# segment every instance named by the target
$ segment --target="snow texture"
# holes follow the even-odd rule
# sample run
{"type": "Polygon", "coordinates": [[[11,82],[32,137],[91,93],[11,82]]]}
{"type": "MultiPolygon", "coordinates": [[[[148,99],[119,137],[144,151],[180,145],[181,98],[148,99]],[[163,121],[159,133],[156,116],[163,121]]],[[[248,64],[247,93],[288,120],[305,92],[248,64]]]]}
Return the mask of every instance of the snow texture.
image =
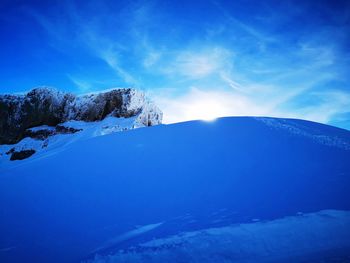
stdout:
{"type": "Polygon", "coordinates": [[[0,164],[0,263],[47,262],[53,263],[88,262],[213,262],[344,262],[349,261],[350,156],[348,148],[339,145],[339,139],[345,144],[350,144],[350,131],[302,120],[274,119],[272,125],[267,125],[265,119],[244,117],[221,118],[211,122],[195,121],[108,133],[115,129],[129,127],[135,121],[132,117],[123,119],[110,116],[99,122],[70,121],[65,123],[66,127],[84,130],[71,134],[59,134],[50,138],[49,146],[23,161],[4,162],[0,164]],[[315,138],[319,135],[327,136],[327,144],[315,138]]]}
{"type": "Polygon", "coordinates": [[[92,122],[78,121],[72,120],[59,124],[59,126],[79,130],[75,133],[60,134],[62,133],[57,132],[55,127],[45,125],[27,129],[33,132],[46,131],[54,132],[48,138],[43,140],[34,138],[26,137],[16,144],[12,145],[0,145],[0,167],[10,167],[15,165],[10,160],[11,155],[7,153],[12,149],[17,152],[27,150],[34,150],[37,152],[31,158],[35,156],[41,157],[41,156],[54,153],[54,152],[63,150],[65,146],[75,142],[92,138],[97,136],[101,136],[117,132],[125,131],[137,128],[141,128],[146,126],[140,121],[140,115],[128,118],[107,117],[101,121],[92,122]]]}
{"type": "Polygon", "coordinates": [[[264,222],[241,224],[224,227],[204,229],[197,231],[182,233],[165,238],[155,239],[125,250],[121,250],[114,254],[106,256],[96,255],[95,259],[86,262],[93,263],[130,263],[134,262],[145,263],[158,263],[165,262],[169,263],[186,262],[216,263],[229,262],[309,262],[314,261],[321,262],[346,262],[350,261],[350,225],[350,211],[325,210],[320,212],[288,217],[264,222]]]}
{"type": "Polygon", "coordinates": [[[318,143],[322,144],[336,147],[341,148],[346,150],[350,150],[350,143],[347,141],[335,136],[329,136],[321,130],[317,129],[309,129],[308,125],[304,125],[299,121],[295,121],[291,119],[279,119],[275,118],[257,117],[256,119],[264,123],[270,127],[276,129],[283,129],[294,135],[307,137],[313,140],[318,143]]]}

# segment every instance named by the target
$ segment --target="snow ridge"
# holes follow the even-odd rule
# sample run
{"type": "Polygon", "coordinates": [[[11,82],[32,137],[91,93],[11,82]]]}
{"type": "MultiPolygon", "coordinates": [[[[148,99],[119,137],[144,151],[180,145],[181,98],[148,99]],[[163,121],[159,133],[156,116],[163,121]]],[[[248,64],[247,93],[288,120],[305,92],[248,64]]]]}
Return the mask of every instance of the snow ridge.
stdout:
{"type": "Polygon", "coordinates": [[[335,147],[346,150],[350,150],[350,143],[342,138],[335,136],[324,135],[321,131],[317,130],[310,129],[309,127],[303,126],[299,123],[294,122],[292,119],[282,119],[263,117],[256,117],[255,119],[261,122],[274,129],[282,129],[287,131],[291,134],[298,136],[306,137],[316,142],[323,145],[335,147]]]}

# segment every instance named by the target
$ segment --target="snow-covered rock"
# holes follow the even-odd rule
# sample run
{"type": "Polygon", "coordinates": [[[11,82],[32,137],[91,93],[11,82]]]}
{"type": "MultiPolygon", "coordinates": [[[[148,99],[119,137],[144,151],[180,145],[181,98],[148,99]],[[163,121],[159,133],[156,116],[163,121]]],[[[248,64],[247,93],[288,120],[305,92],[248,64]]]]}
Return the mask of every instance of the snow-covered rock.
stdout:
{"type": "Polygon", "coordinates": [[[33,90],[24,95],[0,95],[0,144],[15,144],[25,137],[27,129],[43,125],[54,126],[67,121],[74,120],[90,122],[103,120],[106,116],[113,116],[119,118],[126,118],[135,117],[133,128],[160,124],[162,120],[162,111],[146,98],[144,93],[130,88],[120,89],[113,89],[109,91],[100,93],[95,93],[79,96],[59,91],[55,89],[46,87],[40,87],[33,90]]]}
{"type": "Polygon", "coordinates": [[[114,89],[106,92],[98,93],[93,93],[81,96],[75,96],[71,94],[58,91],[51,88],[37,88],[24,95],[15,96],[11,95],[0,95],[0,163],[4,163],[8,160],[14,160],[23,159],[22,157],[29,157],[36,152],[40,151],[50,149],[51,144],[59,142],[64,143],[74,140],[108,134],[114,132],[123,131],[131,129],[160,124],[162,120],[162,111],[146,98],[144,93],[130,88],[124,89],[114,89]],[[20,156],[20,158],[15,158],[12,156],[20,156]],[[72,136],[61,136],[68,134],[72,136]],[[76,135],[79,131],[82,134],[76,135]]]}

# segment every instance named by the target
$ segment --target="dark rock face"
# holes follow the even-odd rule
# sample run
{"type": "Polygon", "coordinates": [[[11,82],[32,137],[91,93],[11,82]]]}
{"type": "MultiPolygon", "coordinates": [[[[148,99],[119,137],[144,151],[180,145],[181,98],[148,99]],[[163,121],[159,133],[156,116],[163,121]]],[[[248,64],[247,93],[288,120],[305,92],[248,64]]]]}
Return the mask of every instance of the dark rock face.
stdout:
{"type": "Polygon", "coordinates": [[[15,152],[15,148],[11,148],[10,150],[5,153],[8,155],[13,154],[15,152]]]}
{"type": "Polygon", "coordinates": [[[52,133],[55,134],[71,134],[81,131],[81,129],[76,129],[71,127],[67,127],[59,125],[57,125],[54,132],[52,133]]]}
{"type": "MultiPolygon", "coordinates": [[[[111,114],[116,117],[131,117],[139,115],[140,122],[146,126],[160,124],[162,119],[162,114],[160,110],[152,104],[147,101],[143,93],[130,88],[124,89],[117,89],[102,93],[78,96],[68,93],[61,92],[51,88],[37,88],[24,95],[0,95],[0,144],[15,144],[23,138],[27,136],[32,137],[38,137],[38,139],[44,139],[51,135],[50,131],[34,133],[26,130],[33,127],[44,125],[55,126],[69,120],[78,120],[91,122],[104,119],[107,115],[111,114]]],[[[76,131],[65,131],[71,133],[76,131]]]]}
{"type": "Polygon", "coordinates": [[[12,144],[17,142],[23,138],[25,130],[32,127],[43,125],[49,125],[54,126],[61,122],[65,117],[65,106],[72,97],[72,95],[59,92],[51,89],[39,88],[31,91],[25,95],[19,96],[8,95],[0,96],[0,144],[12,144]]]}
{"type": "Polygon", "coordinates": [[[24,133],[24,137],[29,137],[34,139],[43,140],[47,139],[50,135],[51,136],[55,134],[55,131],[53,130],[48,130],[44,129],[42,130],[34,131],[30,130],[26,130],[24,133]]]}
{"type": "Polygon", "coordinates": [[[118,90],[114,90],[107,93],[89,95],[77,100],[74,105],[70,109],[70,114],[74,116],[74,119],[78,120],[91,121],[95,121],[104,119],[107,115],[114,111],[116,117],[129,117],[134,115],[128,112],[128,110],[123,107],[123,95],[128,93],[131,91],[127,90],[123,93],[118,90]],[[83,108],[78,105],[81,104],[80,100],[85,100],[83,108]]]}
{"type": "Polygon", "coordinates": [[[31,150],[14,151],[11,156],[10,159],[11,161],[18,160],[22,160],[27,158],[33,155],[36,151],[31,149],[31,150]]]}
{"type": "Polygon", "coordinates": [[[50,137],[51,136],[59,134],[73,134],[77,132],[81,131],[81,129],[76,129],[71,127],[67,127],[58,124],[54,129],[45,129],[45,128],[37,130],[30,130],[32,129],[25,130],[24,134],[23,132],[23,137],[27,137],[39,140],[44,140],[50,137]]]}

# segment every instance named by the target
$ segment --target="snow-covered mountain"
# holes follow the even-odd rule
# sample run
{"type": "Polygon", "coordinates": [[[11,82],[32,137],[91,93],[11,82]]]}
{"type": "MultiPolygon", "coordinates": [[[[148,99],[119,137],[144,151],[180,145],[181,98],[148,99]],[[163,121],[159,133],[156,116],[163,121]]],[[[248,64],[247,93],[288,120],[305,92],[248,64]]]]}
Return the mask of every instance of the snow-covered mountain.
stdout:
{"type": "Polygon", "coordinates": [[[34,89],[24,95],[0,95],[0,165],[11,165],[7,163],[12,160],[21,160],[30,157],[35,153],[50,151],[74,141],[125,130],[161,124],[162,118],[162,113],[159,108],[146,98],[144,93],[133,89],[112,89],[105,92],[95,93],[79,96],[62,92],[52,88],[43,87],[34,89]]]}
{"type": "MultiPolygon", "coordinates": [[[[92,262],[96,263],[131,262],[350,262],[350,131],[307,121],[287,119],[243,117],[217,119],[211,122],[197,121],[137,129],[79,140],[73,140],[50,151],[38,153],[25,160],[12,162],[10,166],[0,164],[0,262],[92,262]]],[[[74,125],[68,127],[80,129],[73,120],[74,125]]],[[[79,132],[65,136],[75,136],[79,132]]]]}

